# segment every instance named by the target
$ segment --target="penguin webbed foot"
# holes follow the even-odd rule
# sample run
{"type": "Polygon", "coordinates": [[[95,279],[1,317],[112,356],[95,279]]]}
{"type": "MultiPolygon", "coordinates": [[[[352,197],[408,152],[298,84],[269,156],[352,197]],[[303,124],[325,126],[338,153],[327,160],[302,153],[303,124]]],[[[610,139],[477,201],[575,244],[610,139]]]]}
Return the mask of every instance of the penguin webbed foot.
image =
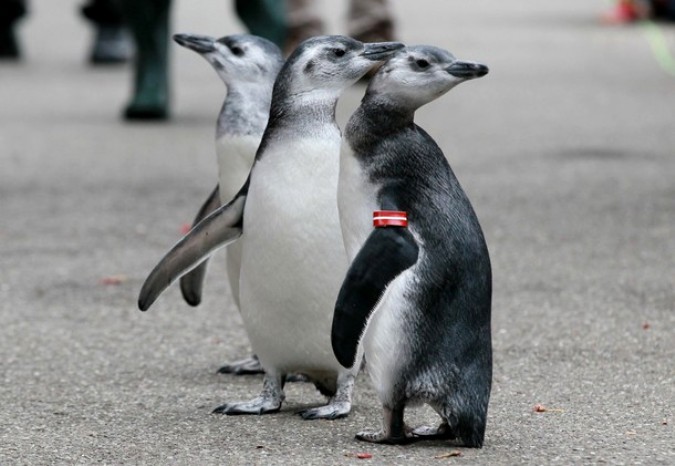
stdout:
{"type": "Polygon", "coordinates": [[[382,430],[378,432],[370,432],[366,431],[357,433],[355,437],[357,440],[372,443],[394,445],[401,445],[411,443],[417,440],[407,427],[406,430],[402,435],[393,435],[382,430]]]}
{"type": "MultiPolygon", "coordinates": [[[[323,406],[307,409],[298,413],[304,420],[323,419],[335,419],[345,417],[351,412],[352,396],[355,380],[354,374],[348,372],[338,374],[336,389],[328,404],[323,406]]],[[[315,385],[323,393],[329,392],[322,384],[315,381],[315,385]]]]}
{"type": "Polygon", "coordinates": [[[248,402],[228,403],[224,404],[214,409],[212,413],[214,414],[237,415],[258,415],[274,413],[278,412],[280,410],[282,401],[272,400],[262,397],[258,397],[248,402]]]}
{"type": "Polygon", "coordinates": [[[323,406],[303,410],[297,413],[299,415],[305,420],[324,419],[336,419],[345,417],[351,412],[351,402],[341,401],[336,401],[323,406]]]}
{"type": "Polygon", "coordinates": [[[240,415],[247,415],[253,414],[258,415],[278,412],[280,409],[285,397],[283,391],[284,375],[281,374],[273,375],[266,373],[263,382],[263,389],[260,395],[252,400],[246,402],[228,403],[222,405],[213,410],[213,414],[240,415]]]}
{"type": "Polygon", "coordinates": [[[457,437],[455,433],[445,421],[437,427],[425,426],[419,426],[413,429],[404,424],[403,429],[396,434],[388,433],[384,431],[376,432],[361,432],[357,434],[355,438],[362,441],[381,444],[407,444],[420,441],[441,440],[455,440],[457,437]]]}
{"type": "Polygon", "coordinates": [[[419,426],[413,429],[411,433],[418,440],[453,440],[457,438],[457,436],[453,429],[452,430],[447,422],[443,422],[438,427],[424,426],[419,426]]]}
{"type": "Polygon", "coordinates": [[[421,438],[414,436],[414,431],[404,421],[404,414],[405,404],[401,403],[393,407],[383,407],[383,430],[376,432],[360,432],[354,437],[358,440],[366,442],[381,444],[406,444],[414,442],[421,438]]]}
{"type": "Polygon", "coordinates": [[[253,355],[252,356],[229,364],[226,364],[219,368],[217,372],[221,374],[248,375],[265,373],[257,356],[253,355]]]}

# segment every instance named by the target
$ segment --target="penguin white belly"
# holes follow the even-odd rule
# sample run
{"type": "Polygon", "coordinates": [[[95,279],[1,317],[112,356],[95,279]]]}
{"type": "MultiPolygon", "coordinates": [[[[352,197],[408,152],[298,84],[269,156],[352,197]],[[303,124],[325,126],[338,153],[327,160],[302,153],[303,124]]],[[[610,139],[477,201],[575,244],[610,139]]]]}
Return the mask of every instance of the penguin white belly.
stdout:
{"type": "Polygon", "coordinates": [[[313,372],[337,372],[343,370],[333,354],[330,338],[333,312],[338,291],[346,272],[347,261],[342,242],[337,209],[338,160],[335,156],[340,135],[337,131],[333,137],[318,139],[298,139],[270,147],[256,164],[249,189],[244,217],[243,249],[240,288],[242,314],[252,346],[266,370],[313,372]]]}
{"type": "Polygon", "coordinates": [[[402,273],[390,283],[372,315],[368,323],[360,344],[361,350],[365,356],[367,369],[376,391],[383,404],[388,405],[392,402],[390,398],[395,384],[400,378],[399,374],[410,356],[405,326],[407,321],[410,317],[409,304],[405,298],[406,291],[414,278],[414,270],[410,269],[402,273]]]}
{"type": "MultiPolygon", "coordinates": [[[[240,190],[248,177],[262,136],[255,136],[245,135],[241,136],[223,135],[216,142],[216,152],[218,157],[219,179],[219,190],[221,203],[225,204],[231,201],[240,190]]],[[[230,286],[232,297],[236,305],[240,308],[239,291],[239,283],[241,263],[242,246],[240,242],[235,242],[226,249],[226,259],[227,275],[230,286]]]]}
{"type": "Polygon", "coordinates": [[[379,209],[377,198],[377,187],[370,182],[363,170],[359,161],[354,155],[347,142],[343,142],[341,149],[338,194],[338,202],[342,235],[349,262],[352,261],[361,248],[373,229],[373,212],[379,209]]]}
{"type": "Polygon", "coordinates": [[[220,137],[216,142],[216,152],[218,160],[220,195],[220,199],[222,203],[228,203],[239,191],[245,182],[248,176],[261,140],[261,136],[253,136],[247,135],[235,136],[226,134],[220,137]]]}

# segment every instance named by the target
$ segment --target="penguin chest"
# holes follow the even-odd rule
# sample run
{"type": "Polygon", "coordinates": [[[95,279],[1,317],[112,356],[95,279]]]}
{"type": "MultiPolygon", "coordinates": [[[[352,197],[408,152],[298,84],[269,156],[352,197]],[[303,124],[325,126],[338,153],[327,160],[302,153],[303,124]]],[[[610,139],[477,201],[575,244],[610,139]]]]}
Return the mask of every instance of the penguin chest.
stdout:
{"type": "Polygon", "coordinates": [[[340,367],[332,352],[330,334],[335,300],[346,271],[346,259],[342,243],[337,208],[337,193],[339,133],[337,141],[329,139],[297,139],[282,145],[268,146],[252,173],[244,218],[242,264],[240,286],[242,314],[253,348],[266,369],[273,367],[284,370],[313,371],[325,370],[338,371],[340,367]]]}
{"type": "Polygon", "coordinates": [[[378,188],[369,179],[359,159],[355,156],[348,143],[344,141],[341,148],[338,193],[338,202],[342,235],[349,261],[352,261],[373,229],[372,220],[374,211],[378,209],[377,194],[378,188]]]}
{"type": "Polygon", "coordinates": [[[249,174],[256,152],[261,140],[261,136],[244,135],[229,135],[227,134],[220,137],[216,142],[216,151],[218,160],[220,197],[222,203],[227,203],[237,194],[245,182],[249,174]]]}
{"type": "Polygon", "coordinates": [[[392,402],[391,397],[398,383],[401,379],[401,373],[408,366],[411,356],[410,340],[411,320],[415,318],[411,304],[408,299],[408,291],[414,281],[414,269],[408,269],[401,274],[390,283],[368,322],[360,344],[365,358],[368,372],[374,387],[383,403],[392,402]]]}

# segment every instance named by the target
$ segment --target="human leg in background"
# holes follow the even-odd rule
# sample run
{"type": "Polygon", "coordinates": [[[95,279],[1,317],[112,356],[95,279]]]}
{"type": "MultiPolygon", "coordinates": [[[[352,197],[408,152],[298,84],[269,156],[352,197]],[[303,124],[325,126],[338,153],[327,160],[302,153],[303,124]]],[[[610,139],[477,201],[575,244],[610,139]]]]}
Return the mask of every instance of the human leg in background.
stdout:
{"type": "Polygon", "coordinates": [[[288,33],[285,44],[283,48],[284,55],[289,55],[297,46],[302,41],[312,36],[324,34],[325,27],[323,22],[317,9],[315,0],[286,0],[287,17],[288,25],[288,33]]]}
{"type": "Polygon", "coordinates": [[[113,0],[89,0],[81,9],[82,15],[95,26],[95,36],[89,58],[91,64],[110,64],[126,62],[131,57],[132,47],[131,42],[124,24],[121,10],[118,4],[113,0]]]}
{"type": "Polygon", "coordinates": [[[119,0],[123,15],[135,41],[136,49],[134,85],[132,97],[124,112],[124,118],[132,120],[160,120],[168,118],[169,114],[168,44],[169,38],[169,18],[171,0],[119,0]]]}
{"type": "Polygon", "coordinates": [[[382,42],[395,40],[394,21],[389,2],[388,0],[350,0],[348,12],[348,34],[358,40],[364,42],[382,42]]]}
{"type": "Polygon", "coordinates": [[[273,42],[280,47],[283,47],[287,36],[286,8],[285,1],[275,0],[235,0],[235,7],[237,14],[251,34],[265,38],[273,42]]]}
{"type": "Polygon", "coordinates": [[[5,0],[0,2],[0,59],[18,59],[20,56],[20,48],[14,30],[16,23],[22,16],[26,14],[26,5],[24,0],[5,0]]]}

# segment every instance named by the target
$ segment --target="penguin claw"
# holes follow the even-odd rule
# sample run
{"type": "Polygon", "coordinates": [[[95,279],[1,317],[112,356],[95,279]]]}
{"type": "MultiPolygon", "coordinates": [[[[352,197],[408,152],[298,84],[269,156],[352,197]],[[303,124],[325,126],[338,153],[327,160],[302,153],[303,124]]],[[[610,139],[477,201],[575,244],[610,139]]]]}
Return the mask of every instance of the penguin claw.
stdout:
{"type": "Polygon", "coordinates": [[[278,412],[281,407],[281,402],[277,402],[261,398],[257,398],[251,401],[239,403],[227,403],[215,408],[211,414],[240,415],[260,415],[278,412]]]}
{"type": "Polygon", "coordinates": [[[438,427],[424,426],[419,426],[412,430],[412,436],[419,440],[426,440],[447,439],[451,440],[456,438],[456,435],[447,423],[441,423],[438,427]]]}
{"type": "Polygon", "coordinates": [[[442,423],[437,427],[425,426],[421,426],[411,429],[405,426],[403,436],[393,436],[382,431],[376,432],[360,432],[354,437],[358,440],[372,443],[385,444],[405,444],[427,440],[451,440],[457,438],[454,432],[447,423],[442,423]]]}
{"type": "Polygon", "coordinates": [[[360,432],[356,434],[355,438],[358,440],[371,443],[382,444],[398,445],[407,444],[415,441],[416,440],[413,436],[406,434],[401,437],[394,437],[385,433],[383,430],[378,432],[360,432]]]}
{"type": "Polygon", "coordinates": [[[324,419],[329,419],[331,420],[346,417],[349,413],[351,409],[351,403],[341,402],[333,403],[323,406],[303,410],[297,413],[299,415],[305,420],[324,419]]]}

